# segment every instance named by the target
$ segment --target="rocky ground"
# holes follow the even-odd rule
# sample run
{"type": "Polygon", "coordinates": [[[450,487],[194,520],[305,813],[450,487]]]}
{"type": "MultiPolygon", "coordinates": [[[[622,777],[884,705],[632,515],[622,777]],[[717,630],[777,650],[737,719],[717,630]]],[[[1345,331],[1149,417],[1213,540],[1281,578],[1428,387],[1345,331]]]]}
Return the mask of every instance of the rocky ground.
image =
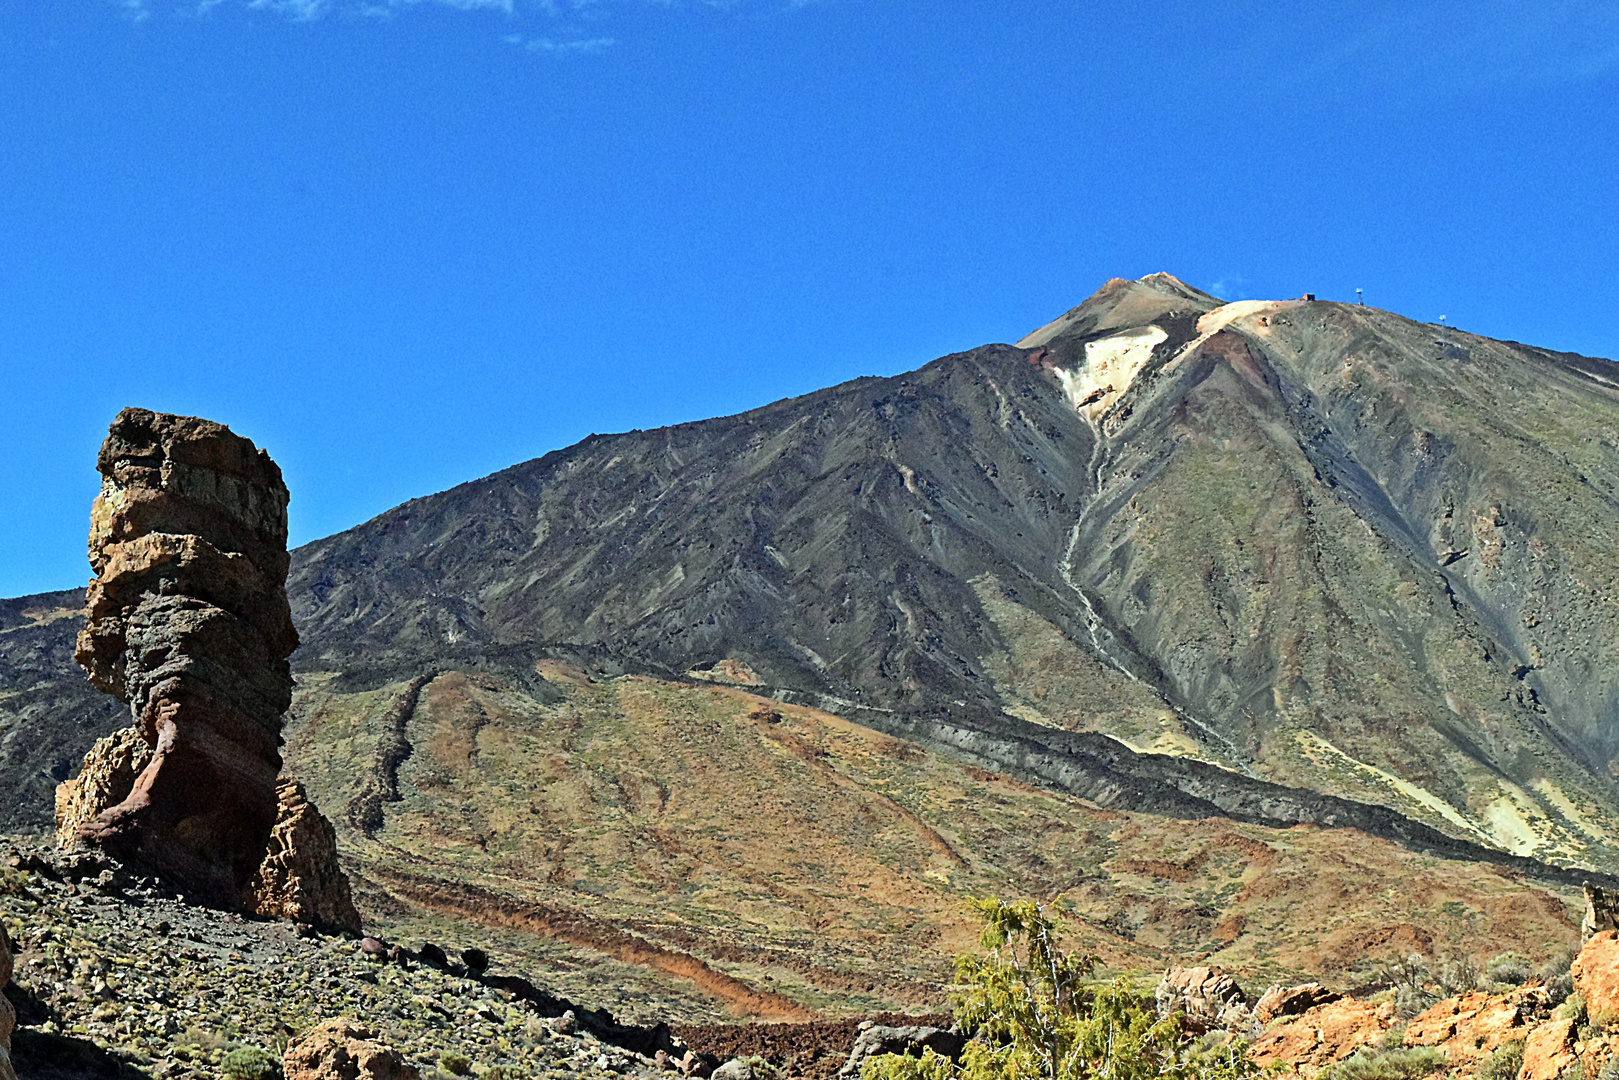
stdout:
{"type": "Polygon", "coordinates": [[[428,1077],[506,1068],[514,1075],[539,1077],[633,1075],[658,1071],[658,1061],[604,1039],[587,1017],[543,1015],[550,1009],[511,990],[497,960],[482,976],[451,960],[443,967],[368,955],[354,938],[321,935],[288,923],[257,921],[192,905],[150,880],[129,876],[97,855],[59,858],[51,851],[15,839],[0,850],[0,904],[17,952],[11,995],[19,1010],[15,1060],[20,1076],[131,1076],[214,1079],[227,1052],[238,1046],[258,1046],[279,1055],[290,1039],[326,1019],[350,1017],[374,1029],[428,1077]]]}
{"type": "MultiPolygon", "coordinates": [[[[15,975],[6,992],[19,1011],[13,1046],[18,1075],[33,1080],[93,1077],[160,1080],[219,1078],[227,1055],[240,1047],[259,1047],[275,1058],[317,1025],[340,1019],[366,1028],[429,1080],[468,1075],[488,1079],[707,1075],[734,1080],[770,1075],[830,1080],[873,1024],[943,1023],[946,1018],[890,1015],[799,1023],[637,1027],[553,996],[468,942],[389,944],[380,940],[324,935],[298,924],[250,919],[196,905],[152,880],[129,874],[99,854],[64,855],[25,838],[0,843],[0,912],[15,947],[15,975]],[[743,1064],[762,1057],[775,1073],[743,1064]]],[[[1490,992],[1470,988],[1436,1001],[1448,980],[1412,969],[1402,982],[1343,996],[1316,984],[1275,989],[1253,1001],[1219,968],[1174,969],[1159,988],[1160,1002],[1198,1019],[1198,1026],[1252,1040],[1248,1054],[1257,1062],[1311,1080],[1352,1056],[1371,1065],[1387,1056],[1428,1054],[1446,1076],[1559,1080],[1578,1064],[1586,1076],[1608,1076],[1619,1047],[1619,935],[1609,931],[1593,936],[1561,976],[1532,970],[1520,957],[1517,976],[1490,992]]]]}

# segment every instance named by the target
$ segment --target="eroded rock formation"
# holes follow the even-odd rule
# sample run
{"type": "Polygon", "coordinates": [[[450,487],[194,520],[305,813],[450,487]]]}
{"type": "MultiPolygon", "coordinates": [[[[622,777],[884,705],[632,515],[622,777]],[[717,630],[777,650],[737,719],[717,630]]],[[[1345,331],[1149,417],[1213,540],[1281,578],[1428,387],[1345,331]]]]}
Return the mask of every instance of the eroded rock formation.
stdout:
{"type": "Polygon", "coordinates": [[[75,654],[96,687],[130,704],[135,727],[97,742],[79,775],[57,789],[57,832],[61,842],[94,844],[123,860],[150,868],[190,894],[211,903],[247,907],[344,928],[359,927],[336,857],[331,828],[293,784],[278,800],[282,717],[291,700],[292,680],[287,659],[298,643],[286,597],[288,493],[276,464],[252,443],[207,420],[126,408],[113,423],[97,459],[104,485],[93,506],[88,555],[97,576],[87,591],[86,621],[75,654]]]}
{"type": "Polygon", "coordinates": [[[58,844],[71,847],[76,841],[79,831],[107,809],[124,801],[133,789],[136,780],[151,761],[152,749],[139,729],[131,727],[116,732],[97,741],[86,755],[79,775],[58,785],[55,794],[55,816],[58,844]]]}
{"type": "Polygon", "coordinates": [[[254,888],[252,907],[258,914],[359,933],[362,921],[353,904],[348,881],[338,867],[335,829],[308,800],[301,783],[285,777],[278,785],[278,815],[254,888]]]}

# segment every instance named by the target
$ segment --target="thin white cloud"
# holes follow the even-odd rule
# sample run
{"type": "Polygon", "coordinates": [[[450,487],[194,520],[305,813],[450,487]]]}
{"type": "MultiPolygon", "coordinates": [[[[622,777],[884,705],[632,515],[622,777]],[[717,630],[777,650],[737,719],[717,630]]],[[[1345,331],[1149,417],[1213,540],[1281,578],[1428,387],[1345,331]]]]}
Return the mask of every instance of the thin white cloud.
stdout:
{"type": "Polygon", "coordinates": [[[118,0],[117,5],[121,15],[132,22],[140,22],[150,18],[151,13],[145,0],[118,0]]]}
{"type": "Polygon", "coordinates": [[[432,3],[461,10],[493,10],[508,14],[515,13],[514,0],[388,0],[384,6],[391,9],[395,8],[417,6],[423,3],[432,3]]]}
{"type": "Polygon", "coordinates": [[[331,0],[250,0],[247,6],[251,9],[268,11],[288,15],[299,21],[311,21],[328,13],[333,7],[331,0]]]}
{"type": "Polygon", "coordinates": [[[559,41],[542,37],[534,37],[526,38],[520,35],[509,35],[504,40],[509,44],[513,44],[532,52],[556,55],[585,54],[594,54],[602,52],[618,44],[614,38],[605,37],[559,41]]]}
{"type": "Polygon", "coordinates": [[[1328,67],[1344,74],[1359,71],[1384,84],[1443,94],[1491,86],[1564,83],[1594,78],[1619,64],[1619,6],[1607,0],[1435,0],[1413,3],[1374,3],[1357,14],[1350,34],[1322,57],[1328,67]]]}

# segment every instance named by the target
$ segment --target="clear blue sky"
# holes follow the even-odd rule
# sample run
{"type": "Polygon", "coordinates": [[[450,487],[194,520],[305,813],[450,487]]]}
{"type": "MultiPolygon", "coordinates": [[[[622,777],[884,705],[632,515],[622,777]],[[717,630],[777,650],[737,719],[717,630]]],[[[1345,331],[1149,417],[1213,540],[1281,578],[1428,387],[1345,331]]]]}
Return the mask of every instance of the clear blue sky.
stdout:
{"type": "Polygon", "coordinates": [[[865,374],[896,374],[946,352],[1017,338],[1083,299],[1107,278],[1167,270],[1230,299],[1318,293],[1459,324],[1464,329],[1593,355],[1619,356],[1619,4],[1600,2],[1089,4],[997,0],[0,0],[0,596],[82,584],[95,451],[113,414],[127,404],[216,418],[271,450],[290,482],[295,543],[346,528],[397,504],[602,432],[726,414],[865,374]]]}

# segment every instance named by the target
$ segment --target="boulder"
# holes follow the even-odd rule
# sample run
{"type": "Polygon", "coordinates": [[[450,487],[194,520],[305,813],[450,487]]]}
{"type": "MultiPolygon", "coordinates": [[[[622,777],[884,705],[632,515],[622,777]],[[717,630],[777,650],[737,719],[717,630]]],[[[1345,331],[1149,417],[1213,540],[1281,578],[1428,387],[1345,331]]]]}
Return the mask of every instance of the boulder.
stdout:
{"type": "Polygon", "coordinates": [[[1167,1016],[1179,1012],[1185,1016],[1190,1027],[1201,1030],[1248,1025],[1253,1019],[1245,994],[1232,975],[1219,967],[1194,966],[1190,967],[1171,967],[1164,975],[1156,991],[1157,1009],[1160,1015],[1167,1016]]]}
{"type": "Polygon", "coordinates": [[[1587,1014],[1594,1019],[1619,1018],[1619,934],[1612,930],[1605,930],[1598,933],[1587,942],[1571,963],[1570,970],[1575,992],[1585,998],[1587,1014]]]}
{"type": "Polygon", "coordinates": [[[1276,1018],[1300,1015],[1312,1008],[1338,1000],[1343,996],[1338,993],[1324,988],[1318,983],[1311,982],[1288,987],[1272,986],[1264,993],[1254,1007],[1254,1019],[1262,1025],[1276,1018]]]}
{"type": "Polygon", "coordinates": [[[1554,1018],[1539,1025],[1530,1032],[1525,1043],[1522,1067],[1518,1075],[1519,1080],[1554,1080],[1578,1061],[1575,1045],[1575,1021],[1570,1018],[1554,1018]]]}
{"type": "Polygon", "coordinates": [[[1264,1069],[1280,1061],[1308,1080],[1327,1067],[1345,1058],[1361,1047],[1381,1041],[1393,1023],[1393,1006],[1390,1002],[1377,1005],[1353,999],[1344,998],[1312,1008],[1296,1017],[1279,1021],[1256,1039],[1247,1050],[1249,1059],[1264,1069]]]}
{"type": "Polygon", "coordinates": [[[284,1080],[419,1080],[419,1073],[397,1050],[376,1041],[375,1033],[349,1019],[338,1019],[321,1023],[287,1047],[283,1058],[284,1080]]]}
{"type": "Polygon", "coordinates": [[[277,818],[253,890],[250,908],[260,915],[354,933],[361,932],[361,919],[353,903],[349,883],[339,866],[335,829],[308,799],[300,782],[289,778],[279,781],[277,818]]]}
{"type": "Polygon", "coordinates": [[[845,1064],[836,1076],[844,1078],[860,1077],[864,1062],[871,1057],[884,1054],[899,1054],[919,1057],[926,1048],[953,1060],[959,1059],[966,1042],[966,1035],[926,1025],[904,1026],[872,1025],[860,1032],[845,1064]]]}
{"type": "Polygon", "coordinates": [[[747,1059],[734,1058],[715,1068],[710,1075],[712,1080],[770,1080],[773,1070],[769,1071],[758,1069],[747,1059]]]}

